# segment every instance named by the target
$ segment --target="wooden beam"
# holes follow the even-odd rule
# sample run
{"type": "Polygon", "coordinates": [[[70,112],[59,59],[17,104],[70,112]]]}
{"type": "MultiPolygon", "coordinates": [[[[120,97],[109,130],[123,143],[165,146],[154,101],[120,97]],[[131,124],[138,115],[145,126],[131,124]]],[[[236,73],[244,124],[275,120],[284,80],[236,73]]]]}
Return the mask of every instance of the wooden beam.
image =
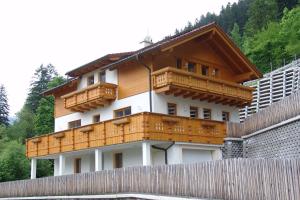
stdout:
{"type": "Polygon", "coordinates": [[[166,86],[156,89],[153,90],[157,93],[162,93],[170,90],[170,86],[166,86]]]}
{"type": "Polygon", "coordinates": [[[240,83],[245,81],[251,79],[251,76],[253,76],[253,72],[248,72],[246,73],[240,74],[233,77],[233,80],[236,82],[240,83]]]}
{"type": "Polygon", "coordinates": [[[187,94],[183,95],[183,99],[184,98],[192,97],[195,93],[196,92],[188,92],[187,94]]]}
{"type": "Polygon", "coordinates": [[[204,94],[201,98],[200,96],[200,101],[203,101],[208,99],[211,98],[212,95],[206,94],[204,94]]]}
{"type": "Polygon", "coordinates": [[[166,95],[169,95],[174,93],[178,90],[174,88],[170,88],[170,90],[165,92],[166,95]]]}
{"type": "Polygon", "coordinates": [[[215,101],[219,100],[223,98],[219,96],[216,96],[213,98],[208,99],[209,104],[211,102],[217,102],[215,101]]]}
{"type": "Polygon", "coordinates": [[[239,63],[238,65],[234,59],[232,59],[232,58],[225,49],[221,46],[213,39],[209,41],[211,42],[210,44],[214,47],[213,49],[219,52],[216,53],[221,54],[223,54],[229,62],[231,62],[239,72],[243,72],[243,71],[239,65],[239,63]]]}
{"type": "Polygon", "coordinates": [[[174,93],[175,98],[176,97],[186,94],[188,91],[184,90],[179,90],[178,92],[174,93]]]}

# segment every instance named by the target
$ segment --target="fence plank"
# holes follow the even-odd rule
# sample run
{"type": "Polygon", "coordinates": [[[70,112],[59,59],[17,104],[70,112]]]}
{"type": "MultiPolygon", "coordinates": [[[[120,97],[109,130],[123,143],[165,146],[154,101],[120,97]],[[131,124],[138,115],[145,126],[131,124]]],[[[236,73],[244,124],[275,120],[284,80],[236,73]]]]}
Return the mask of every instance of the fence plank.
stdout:
{"type": "Polygon", "coordinates": [[[263,109],[249,117],[245,119],[244,123],[239,123],[227,122],[227,137],[240,137],[257,131],[271,126],[277,124],[281,122],[300,115],[300,91],[299,91],[277,102],[272,104],[268,107],[263,109]]]}
{"type": "Polygon", "coordinates": [[[211,198],[236,200],[245,199],[268,199],[272,200],[295,199],[299,199],[300,195],[299,186],[300,178],[300,160],[236,159],[228,159],[219,161],[182,165],[169,165],[146,167],[135,167],[97,172],[35,179],[0,183],[0,197],[19,197],[42,196],[77,195],[109,194],[116,193],[147,193],[163,195],[196,197],[201,198],[211,198]]]}

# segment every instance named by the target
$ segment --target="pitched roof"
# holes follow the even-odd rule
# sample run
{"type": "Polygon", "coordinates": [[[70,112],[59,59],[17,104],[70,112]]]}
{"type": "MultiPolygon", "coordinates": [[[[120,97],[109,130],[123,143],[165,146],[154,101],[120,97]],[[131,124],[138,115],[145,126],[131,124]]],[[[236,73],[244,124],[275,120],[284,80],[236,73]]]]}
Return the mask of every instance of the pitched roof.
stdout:
{"type": "Polygon", "coordinates": [[[219,34],[226,43],[229,46],[234,50],[236,54],[245,64],[250,70],[254,72],[256,78],[262,77],[263,75],[257,68],[241,51],[234,43],[224,31],[214,22],[197,28],[195,28],[190,31],[168,37],[160,41],[148,46],[138,50],[134,52],[130,55],[122,59],[120,59],[107,65],[103,67],[104,69],[111,68],[112,68],[122,63],[132,60],[137,59],[138,56],[142,55],[158,50],[164,50],[168,48],[171,48],[177,45],[179,45],[185,42],[210,32],[217,33],[219,34]]]}
{"type": "Polygon", "coordinates": [[[102,57],[91,62],[81,66],[66,73],[67,76],[74,77],[79,76],[84,73],[87,73],[101,67],[119,60],[127,57],[135,53],[133,52],[121,52],[123,53],[118,53],[108,54],[102,57]]]}

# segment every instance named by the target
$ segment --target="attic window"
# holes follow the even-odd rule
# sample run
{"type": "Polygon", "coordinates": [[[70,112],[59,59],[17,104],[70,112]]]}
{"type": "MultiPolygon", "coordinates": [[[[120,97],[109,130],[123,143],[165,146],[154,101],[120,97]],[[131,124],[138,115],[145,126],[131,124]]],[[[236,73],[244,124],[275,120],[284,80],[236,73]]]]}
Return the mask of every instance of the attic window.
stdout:
{"type": "Polygon", "coordinates": [[[209,67],[205,65],[202,65],[201,69],[202,75],[207,76],[209,75],[209,67]]]}
{"type": "Polygon", "coordinates": [[[181,69],[182,67],[182,61],[179,57],[177,60],[176,58],[176,67],[177,69],[181,69]]]}
{"type": "Polygon", "coordinates": [[[99,74],[99,82],[106,82],[106,72],[105,71],[101,71],[99,74]]]}
{"type": "Polygon", "coordinates": [[[94,75],[92,75],[88,77],[87,80],[87,85],[90,86],[88,85],[93,85],[94,83],[94,75]]]}
{"type": "Polygon", "coordinates": [[[191,72],[196,72],[196,63],[190,62],[188,62],[188,71],[191,72]]]}
{"type": "Polygon", "coordinates": [[[212,70],[212,76],[215,77],[219,77],[219,69],[215,68],[212,70]]]}

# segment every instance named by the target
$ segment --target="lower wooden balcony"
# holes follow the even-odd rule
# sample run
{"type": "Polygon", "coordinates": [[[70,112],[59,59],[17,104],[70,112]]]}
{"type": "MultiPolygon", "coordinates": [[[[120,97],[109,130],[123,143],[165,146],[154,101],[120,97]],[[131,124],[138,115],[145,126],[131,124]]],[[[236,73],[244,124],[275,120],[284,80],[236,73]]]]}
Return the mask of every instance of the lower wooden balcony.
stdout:
{"type": "Polygon", "coordinates": [[[110,145],[147,140],[162,141],[187,142],[209,144],[223,144],[223,140],[226,134],[226,128],[224,122],[191,118],[185,117],[165,115],[161,114],[144,112],[121,118],[106,121],[84,126],[77,128],[49,134],[27,139],[26,144],[26,154],[28,158],[32,157],[43,156],[60,153],[99,147],[110,145]]]}
{"type": "Polygon", "coordinates": [[[81,90],[73,92],[63,96],[62,97],[64,100],[64,105],[66,109],[69,109],[76,112],[82,112],[86,111],[102,106],[106,103],[116,99],[116,91],[117,85],[112,84],[108,83],[98,83],[87,87],[81,90]]]}
{"type": "Polygon", "coordinates": [[[190,98],[195,99],[206,100],[209,102],[220,103],[226,105],[241,107],[248,105],[252,102],[252,94],[253,88],[245,86],[239,84],[205,76],[189,72],[171,67],[167,67],[152,73],[153,81],[153,86],[154,90],[158,93],[172,94],[175,96],[181,96],[185,98],[190,98]]]}

